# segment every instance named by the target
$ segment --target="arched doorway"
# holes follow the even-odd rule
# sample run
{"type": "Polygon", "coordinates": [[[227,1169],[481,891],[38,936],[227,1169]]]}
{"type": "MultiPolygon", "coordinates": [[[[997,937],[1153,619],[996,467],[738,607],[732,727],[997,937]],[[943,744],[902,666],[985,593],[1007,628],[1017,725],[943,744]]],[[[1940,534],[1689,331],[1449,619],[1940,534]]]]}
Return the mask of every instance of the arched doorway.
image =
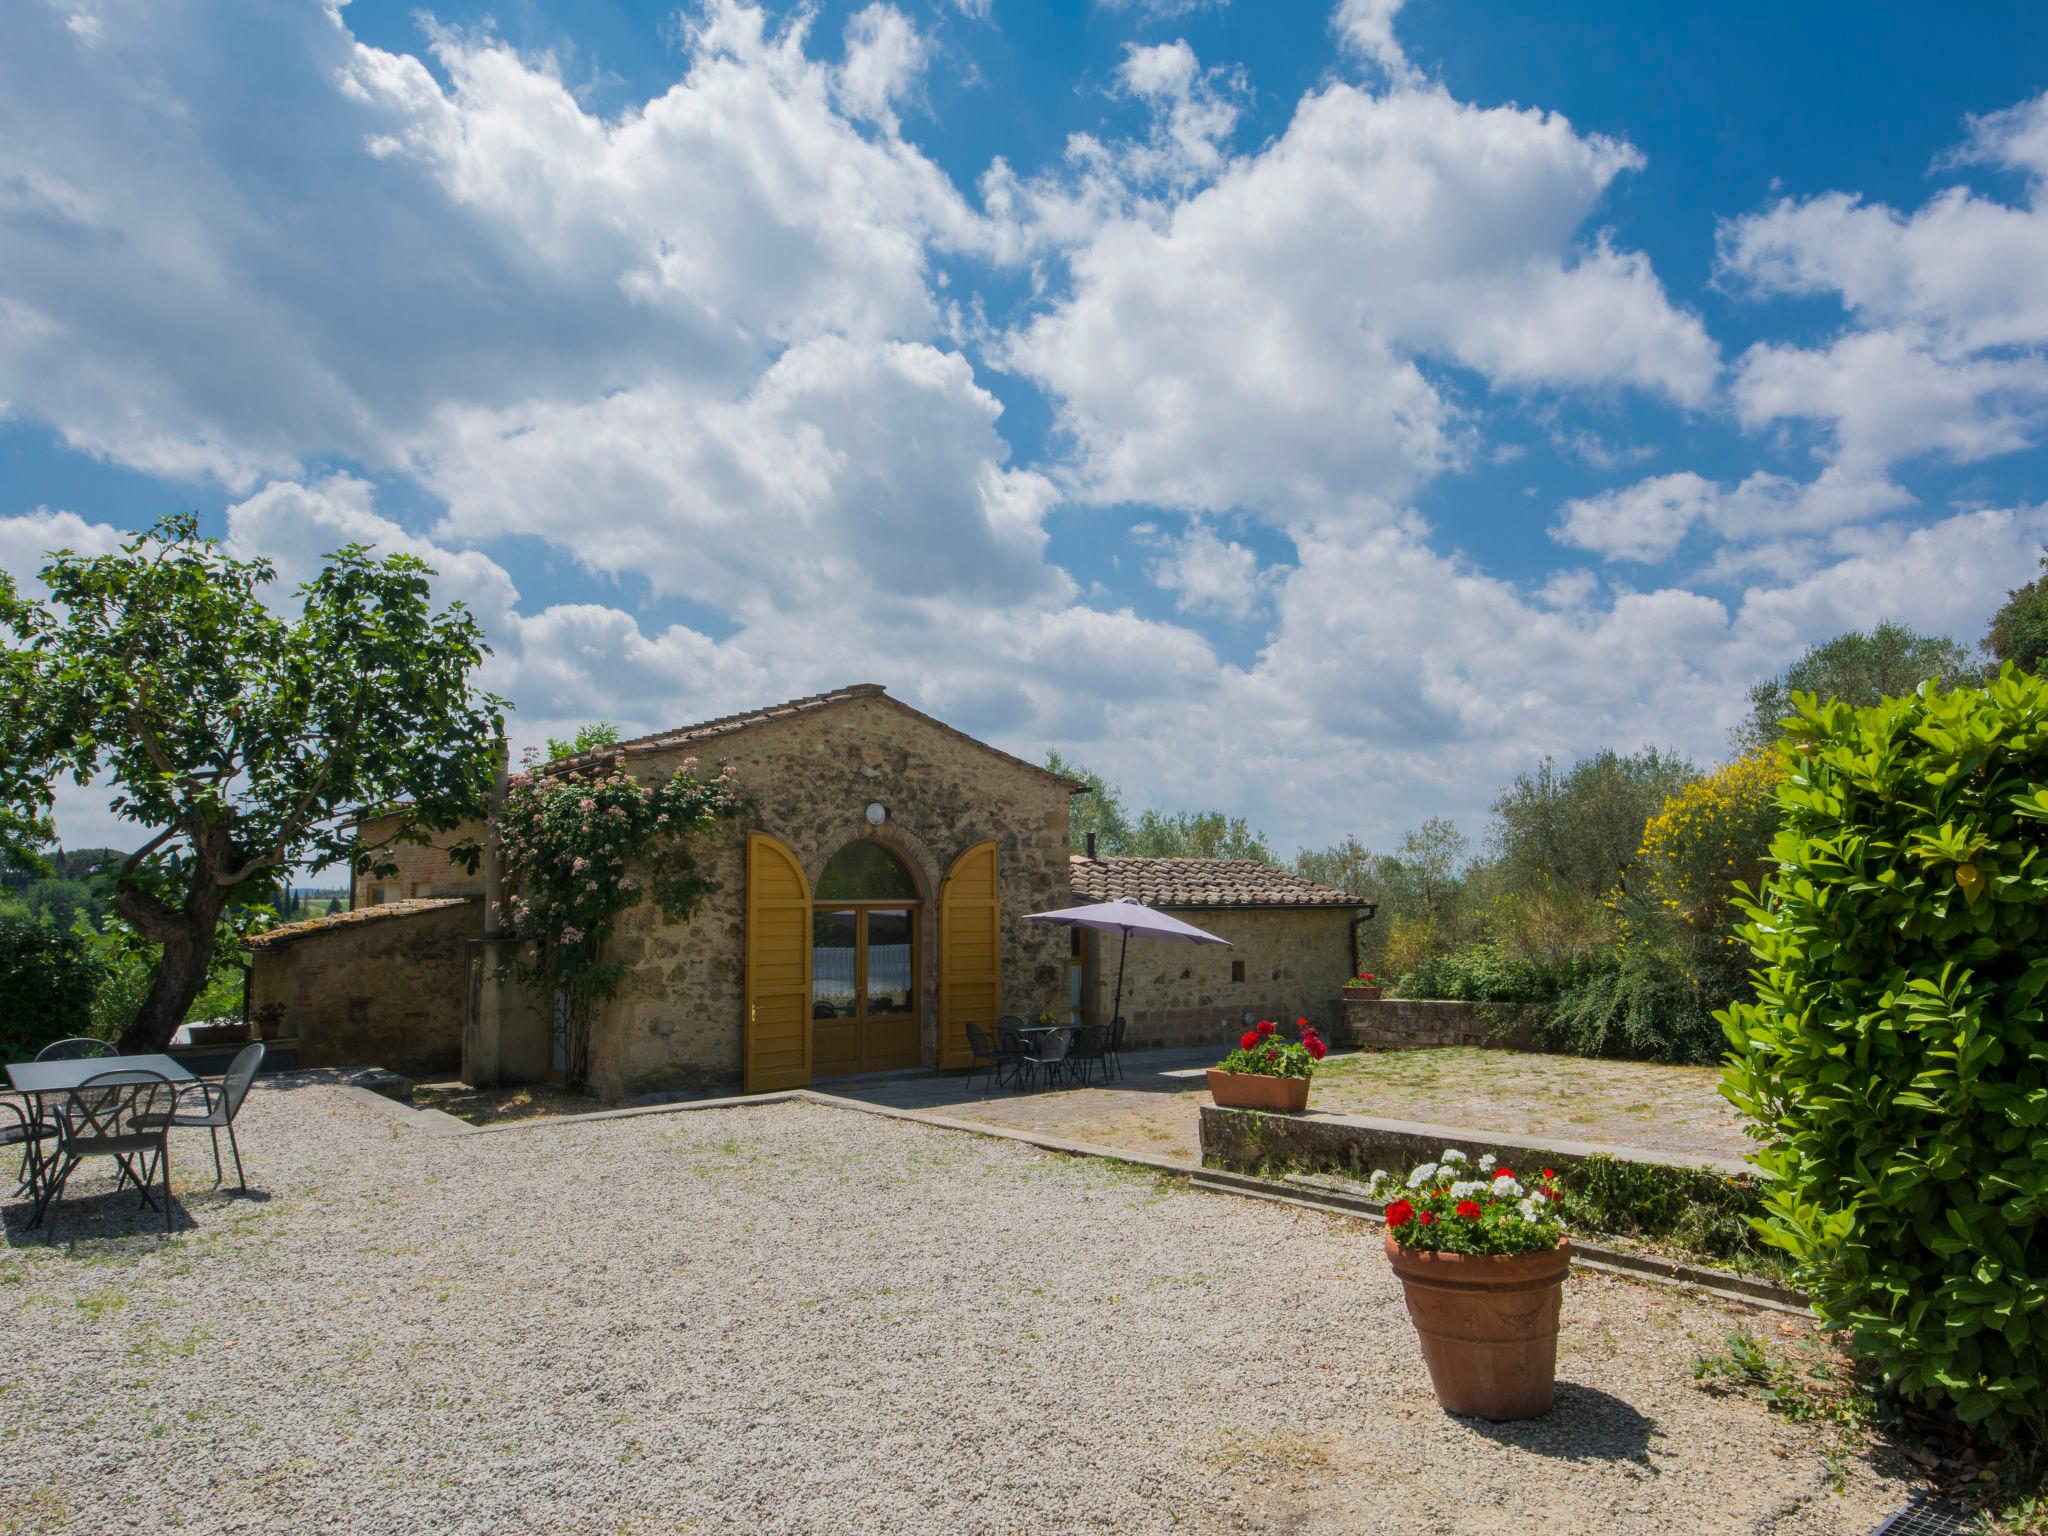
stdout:
{"type": "Polygon", "coordinates": [[[822,1078],[919,1067],[922,1007],[919,987],[921,908],[916,881],[900,859],[881,843],[857,839],[832,856],[818,876],[812,895],[812,1076],[822,1078]]]}

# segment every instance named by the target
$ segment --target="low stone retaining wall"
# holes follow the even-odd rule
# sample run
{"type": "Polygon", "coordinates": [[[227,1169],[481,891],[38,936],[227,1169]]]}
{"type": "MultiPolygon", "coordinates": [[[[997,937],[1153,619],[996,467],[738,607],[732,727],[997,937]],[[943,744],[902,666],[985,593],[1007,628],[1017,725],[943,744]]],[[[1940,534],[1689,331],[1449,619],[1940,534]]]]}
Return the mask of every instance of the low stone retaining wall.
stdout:
{"type": "Polygon", "coordinates": [[[1344,1024],[1338,1035],[1338,1042],[1376,1051],[1444,1047],[1476,1047],[1521,1050],[1540,1050],[1530,1010],[1523,1006],[1439,1000],[1384,999],[1369,1001],[1347,999],[1342,1005],[1344,1024]]]}
{"type": "Polygon", "coordinates": [[[1200,1106],[1200,1137],[1203,1166],[1255,1174],[1278,1169],[1364,1175],[1377,1168],[1400,1171],[1439,1157],[1446,1148],[1455,1148],[1474,1158],[1491,1151],[1513,1166],[1547,1166],[1564,1171],[1583,1159],[1600,1156],[1624,1161],[1756,1176],[1758,1170],[1736,1158],[1683,1157],[1643,1149],[1549,1138],[1537,1139],[1421,1123],[1308,1110],[1293,1114],[1200,1106]]]}

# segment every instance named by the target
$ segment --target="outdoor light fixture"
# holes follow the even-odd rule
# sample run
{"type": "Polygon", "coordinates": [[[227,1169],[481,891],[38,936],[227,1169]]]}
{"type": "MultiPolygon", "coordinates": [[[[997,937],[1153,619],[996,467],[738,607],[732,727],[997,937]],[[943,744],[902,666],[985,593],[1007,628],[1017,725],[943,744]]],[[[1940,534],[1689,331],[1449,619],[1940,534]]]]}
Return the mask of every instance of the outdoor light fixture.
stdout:
{"type": "Polygon", "coordinates": [[[887,819],[887,810],[880,802],[868,804],[865,814],[867,821],[872,825],[879,826],[887,819]]]}

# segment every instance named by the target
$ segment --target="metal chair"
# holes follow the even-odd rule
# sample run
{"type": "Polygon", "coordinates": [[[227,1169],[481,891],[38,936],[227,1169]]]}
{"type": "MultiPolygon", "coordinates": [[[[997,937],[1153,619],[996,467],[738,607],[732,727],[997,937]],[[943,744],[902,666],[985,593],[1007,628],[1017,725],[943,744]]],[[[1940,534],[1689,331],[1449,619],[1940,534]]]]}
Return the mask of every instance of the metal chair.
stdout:
{"type": "Polygon", "coordinates": [[[239,1193],[248,1192],[233,1123],[264,1058],[265,1048],[262,1043],[251,1043],[237,1053],[219,1085],[202,1081],[186,1087],[163,1120],[165,1128],[207,1128],[211,1134],[216,1171],[216,1187],[223,1181],[224,1173],[219,1153],[219,1134],[226,1129],[238,1174],[239,1193]],[[204,1108],[196,1112],[180,1109],[186,1095],[197,1092],[201,1097],[204,1108]]]}
{"type": "Polygon", "coordinates": [[[30,1225],[49,1220],[45,1239],[54,1242],[55,1209],[72,1172],[88,1156],[109,1156],[115,1159],[125,1179],[133,1179],[145,1206],[156,1206],[149,1187],[160,1169],[162,1177],[165,1230],[170,1232],[172,1219],[168,1154],[168,1119],[177,1091],[167,1078],[150,1071],[127,1069],[98,1074],[60,1096],[52,1114],[59,1145],[44,1166],[44,1187],[30,1225]]]}
{"type": "Polygon", "coordinates": [[[1035,1078],[1041,1073],[1049,1081],[1065,1076],[1069,1070],[1067,1058],[1073,1035],[1072,1028],[1063,1026],[1049,1029],[1037,1037],[1034,1051],[1023,1060],[1035,1078]]]}
{"type": "Polygon", "coordinates": [[[971,1088],[975,1072],[988,1072],[992,1086],[1001,1086],[1005,1069],[1014,1070],[1022,1052],[1021,1043],[1006,1032],[998,1039],[977,1023],[968,1022],[965,1027],[974,1060],[970,1064],[967,1081],[971,1088]]]}
{"type": "Polygon", "coordinates": [[[1089,1025],[1082,1028],[1074,1039],[1068,1057],[1070,1070],[1084,1085],[1088,1080],[1091,1069],[1100,1068],[1105,1084],[1108,1079],[1108,1061],[1111,1032],[1109,1027],[1101,1025],[1089,1025]]]}
{"type": "Polygon", "coordinates": [[[116,1055],[114,1044],[106,1040],[90,1037],[70,1037],[47,1044],[34,1057],[35,1062],[88,1059],[116,1055]]]}
{"type": "Polygon", "coordinates": [[[1121,1052],[1124,1043],[1127,1027],[1125,1018],[1119,1014],[1113,1021],[1110,1027],[1110,1035],[1105,1065],[1106,1069],[1112,1069],[1115,1077],[1120,1081],[1124,1075],[1121,1063],[1121,1052]]]}
{"type": "Polygon", "coordinates": [[[32,1111],[33,1100],[0,1099],[0,1111],[12,1119],[0,1118],[0,1148],[19,1146],[21,1158],[14,1195],[28,1194],[35,1199],[40,1199],[41,1173],[44,1162],[42,1143],[55,1137],[58,1133],[55,1124],[32,1111]]]}

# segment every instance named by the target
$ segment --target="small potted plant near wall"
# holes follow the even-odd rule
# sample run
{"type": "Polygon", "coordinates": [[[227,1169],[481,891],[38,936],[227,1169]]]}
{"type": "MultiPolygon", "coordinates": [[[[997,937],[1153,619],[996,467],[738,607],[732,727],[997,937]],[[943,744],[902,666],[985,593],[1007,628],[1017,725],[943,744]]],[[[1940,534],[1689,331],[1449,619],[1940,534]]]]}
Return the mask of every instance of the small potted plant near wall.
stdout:
{"type": "Polygon", "coordinates": [[[1564,1282],[1571,1262],[1561,1192],[1552,1170],[1520,1177],[1489,1154],[1474,1164],[1453,1148],[1439,1162],[1423,1163],[1402,1180],[1382,1169],[1371,1176],[1372,1195],[1386,1201],[1384,1247],[1402,1288],[1438,1402],[1446,1411],[1494,1420],[1526,1419],[1548,1412],[1554,1395],[1556,1340],[1564,1282]]]}
{"type": "Polygon", "coordinates": [[[272,1041],[280,1038],[285,1011],[284,1004],[273,1002],[264,1005],[254,1010],[253,1015],[261,1040],[272,1041]]]}
{"type": "Polygon", "coordinates": [[[1280,1039],[1273,1021],[1262,1021],[1243,1034],[1236,1049],[1206,1075],[1214,1103],[1221,1107],[1293,1111],[1305,1109],[1315,1065],[1327,1054],[1327,1046],[1306,1018],[1297,1021],[1301,1037],[1297,1043],[1280,1039]]]}
{"type": "Polygon", "coordinates": [[[1382,985],[1374,973],[1361,971],[1343,986],[1343,997],[1348,1001],[1376,1001],[1382,998],[1382,985]]]}

